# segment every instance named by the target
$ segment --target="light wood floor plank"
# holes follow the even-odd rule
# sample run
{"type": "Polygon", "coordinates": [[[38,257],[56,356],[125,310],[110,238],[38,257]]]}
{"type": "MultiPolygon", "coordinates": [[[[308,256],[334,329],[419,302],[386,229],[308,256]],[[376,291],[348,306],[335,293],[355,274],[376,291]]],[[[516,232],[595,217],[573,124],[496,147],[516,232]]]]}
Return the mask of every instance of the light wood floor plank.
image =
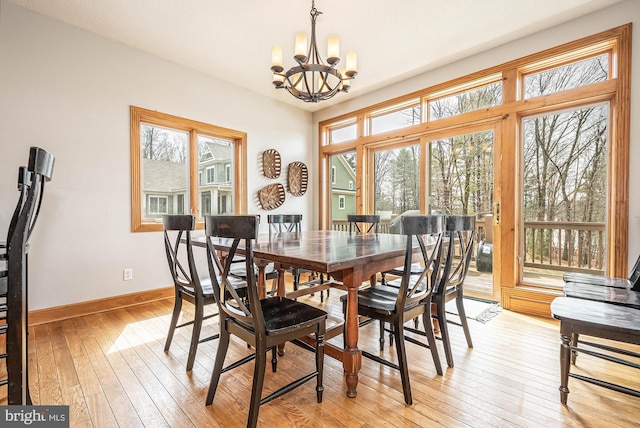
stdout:
{"type": "MultiPolygon", "coordinates": [[[[640,400],[570,378],[568,406],[561,405],[559,398],[559,326],[556,321],[504,311],[486,324],[469,321],[475,348],[469,350],[460,327],[450,326],[455,365],[440,376],[436,374],[429,350],[407,343],[407,347],[414,404],[408,407],[404,403],[399,374],[394,370],[364,358],[356,399],[347,399],[342,365],[328,356],[325,360],[325,389],[322,403],[316,403],[314,381],[308,382],[296,390],[261,407],[258,426],[359,427],[397,426],[418,427],[637,427],[640,400]]],[[[140,305],[43,325],[30,329],[29,338],[30,383],[35,403],[62,403],[71,405],[72,426],[245,427],[253,372],[253,362],[222,375],[214,403],[210,407],[204,404],[218,344],[217,340],[200,344],[193,371],[187,374],[185,367],[191,332],[190,327],[177,330],[169,353],[163,350],[173,304],[172,298],[140,305]]],[[[288,343],[286,355],[279,359],[277,373],[272,373],[268,364],[263,396],[315,367],[313,354],[288,343]]],[[[637,370],[581,355],[572,371],[603,377],[640,390],[640,377],[637,370]]],[[[318,295],[300,297],[300,301],[312,303],[340,316],[342,308],[338,297],[344,292],[334,289],[322,305],[318,295]]],[[[379,333],[377,323],[361,329],[359,342],[362,348],[377,354],[379,333]]],[[[232,339],[226,360],[227,364],[251,352],[242,341],[232,339]]],[[[217,317],[205,322],[203,336],[219,331],[217,317]]],[[[382,356],[395,362],[395,346],[389,346],[388,338],[382,356]]],[[[183,316],[185,320],[193,315],[192,306],[185,304],[183,316]]],[[[441,359],[446,366],[442,344],[437,343],[441,359]]],[[[639,350],[637,346],[625,345],[629,349],[639,350]]],[[[331,342],[341,344],[341,336],[331,342]]]]}

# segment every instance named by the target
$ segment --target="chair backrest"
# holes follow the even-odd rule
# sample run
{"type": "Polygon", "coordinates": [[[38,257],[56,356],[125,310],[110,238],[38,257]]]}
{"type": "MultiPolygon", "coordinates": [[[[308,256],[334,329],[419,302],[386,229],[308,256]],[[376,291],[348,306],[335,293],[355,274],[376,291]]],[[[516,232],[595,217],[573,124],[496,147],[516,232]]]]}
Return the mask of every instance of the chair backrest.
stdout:
{"type": "Polygon", "coordinates": [[[286,232],[299,232],[301,229],[302,214],[271,214],[267,216],[269,227],[269,231],[277,233],[286,232]]]}
{"type": "Polygon", "coordinates": [[[354,231],[358,233],[378,233],[378,226],[380,222],[380,215],[348,215],[347,220],[349,223],[349,232],[354,231]]]}
{"type": "Polygon", "coordinates": [[[404,233],[407,238],[405,257],[402,277],[395,308],[396,311],[402,311],[408,305],[416,304],[428,298],[433,291],[440,264],[442,251],[442,239],[444,232],[444,217],[435,215],[427,215],[423,216],[407,216],[402,219],[404,233]],[[419,252],[414,251],[416,241],[419,247],[419,252]]]}
{"type": "Polygon", "coordinates": [[[435,288],[435,293],[445,293],[447,288],[456,287],[461,288],[468,271],[473,251],[475,239],[475,217],[471,216],[459,216],[447,216],[445,219],[445,228],[448,235],[447,242],[447,247],[444,251],[445,256],[444,265],[438,282],[435,288]],[[456,247],[459,252],[459,256],[456,256],[456,247]]]}
{"type": "Polygon", "coordinates": [[[640,291],[640,256],[639,256],[635,263],[635,264],[629,276],[629,280],[632,286],[631,290],[636,291],[640,291]]]}
{"type": "Polygon", "coordinates": [[[170,272],[176,289],[183,287],[187,287],[192,289],[196,298],[202,298],[203,294],[193,255],[192,237],[191,232],[195,230],[195,216],[191,215],[163,215],[163,230],[165,251],[170,272]],[[186,260],[187,266],[183,265],[183,260],[186,260]]]}
{"type": "Polygon", "coordinates": [[[8,377],[8,405],[23,405],[30,404],[28,399],[27,360],[27,317],[28,307],[26,303],[27,291],[27,273],[26,266],[27,244],[36,222],[40,209],[44,192],[44,183],[50,180],[52,176],[54,161],[53,155],[43,149],[31,146],[28,166],[25,171],[24,166],[19,169],[18,186],[21,194],[11,222],[6,244],[7,276],[6,320],[7,328],[6,352],[7,356],[6,365],[8,377]]]}
{"type": "Polygon", "coordinates": [[[51,181],[55,159],[53,155],[44,149],[36,147],[31,147],[29,156],[28,167],[20,166],[18,172],[18,189],[20,193],[19,199],[11,219],[7,235],[6,245],[8,245],[16,228],[19,217],[26,202],[29,189],[34,185],[34,207],[29,213],[26,223],[27,227],[26,232],[26,241],[27,243],[35,226],[40,210],[44,193],[44,188],[45,182],[51,181]]]}
{"type": "Polygon", "coordinates": [[[256,239],[258,234],[258,218],[254,215],[216,215],[212,216],[205,216],[205,232],[208,264],[215,297],[219,307],[219,313],[236,320],[257,333],[266,332],[266,328],[257,288],[255,275],[246,275],[246,298],[236,291],[237,286],[232,285],[233,279],[230,275],[232,261],[239,247],[244,249],[244,260],[246,272],[252,272],[254,261],[252,240],[256,239]],[[217,238],[232,240],[229,251],[222,264],[219,258],[213,241],[217,238]],[[216,266],[221,266],[221,273],[216,275],[216,266]]]}
{"type": "Polygon", "coordinates": [[[10,222],[7,235],[6,244],[10,241],[14,231],[23,206],[27,196],[28,190],[31,185],[31,174],[25,166],[20,166],[18,173],[18,190],[20,194],[18,201],[10,222]]]}

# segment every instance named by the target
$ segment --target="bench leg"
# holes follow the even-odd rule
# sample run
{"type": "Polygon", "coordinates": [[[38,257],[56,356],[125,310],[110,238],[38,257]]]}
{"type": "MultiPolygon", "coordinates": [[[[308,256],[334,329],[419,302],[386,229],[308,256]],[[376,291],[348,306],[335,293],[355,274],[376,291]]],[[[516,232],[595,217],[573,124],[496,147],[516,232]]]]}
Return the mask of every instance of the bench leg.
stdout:
{"type": "Polygon", "coordinates": [[[561,334],[561,340],[562,342],[560,352],[560,373],[561,381],[559,389],[560,391],[560,399],[562,404],[566,405],[568,394],[569,393],[568,384],[569,373],[571,362],[571,335],[561,334]]]}

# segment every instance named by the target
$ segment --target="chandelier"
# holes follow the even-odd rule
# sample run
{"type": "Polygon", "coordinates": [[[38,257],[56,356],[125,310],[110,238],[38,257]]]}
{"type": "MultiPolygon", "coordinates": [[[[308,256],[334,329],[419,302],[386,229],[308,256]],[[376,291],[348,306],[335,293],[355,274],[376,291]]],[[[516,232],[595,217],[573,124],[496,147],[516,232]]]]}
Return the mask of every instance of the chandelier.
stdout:
{"type": "Polygon", "coordinates": [[[326,63],[321,59],[316,42],[316,18],[322,13],[315,8],[315,0],[312,0],[312,7],[310,12],[311,20],[311,37],[310,44],[307,51],[307,35],[303,33],[296,34],[295,45],[295,53],[294,58],[298,65],[294,66],[284,73],[282,49],[279,45],[272,48],[272,59],[273,83],[276,89],[286,88],[293,96],[306,102],[317,102],[329,99],[339,92],[347,92],[350,88],[350,82],[357,74],[357,57],[354,51],[347,52],[345,68],[338,70],[336,67],[340,61],[339,54],[339,40],[337,36],[329,36],[328,41],[328,52],[326,63]]]}

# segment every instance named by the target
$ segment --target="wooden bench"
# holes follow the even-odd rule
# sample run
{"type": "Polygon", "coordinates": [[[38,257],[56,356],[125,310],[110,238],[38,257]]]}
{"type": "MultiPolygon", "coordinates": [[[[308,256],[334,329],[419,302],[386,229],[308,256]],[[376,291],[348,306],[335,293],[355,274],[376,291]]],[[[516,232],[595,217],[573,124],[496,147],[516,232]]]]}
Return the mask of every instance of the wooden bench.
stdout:
{"type": "Polygon", "coordinates": [[[611,346],[587,342],[581,342],[591,347],[578,347],[577,342],[574,338],[581,335],[607,339],[615,341],[640,345],[640,310],[635,308],[588,300],[565,297],[558,297],[551,303],[551,311],[554,318],[560,320],[561,348],[560,356],[561,380],[559,388],[561,403],[566,404],[569,391],[567,378],[571,377],[613,390],[634,396],[640,397],[640,391],[602,380],[570,372],[570,365],[575,362],[575,355],[580,352],[616,363],[640,369],[640,365],[619,357],[613,354],[620,354],[640,359],[640,354],[611,346]]]}

